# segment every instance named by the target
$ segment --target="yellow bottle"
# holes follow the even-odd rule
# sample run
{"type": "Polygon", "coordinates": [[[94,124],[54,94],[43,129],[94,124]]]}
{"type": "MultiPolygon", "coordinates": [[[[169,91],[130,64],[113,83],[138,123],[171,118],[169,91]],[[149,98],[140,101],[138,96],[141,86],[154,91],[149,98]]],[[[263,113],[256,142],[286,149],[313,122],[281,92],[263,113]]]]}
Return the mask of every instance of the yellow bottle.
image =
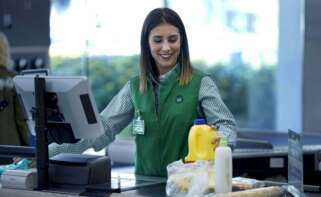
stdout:
{"type": "Polygon", "coordinates": [[[215,148],[216,148],[214,144],[212,144],[212,140],[217,136],[216,129],[207,125],[205,120],[203,119],[195,119],[194,121],[194,125],[191,127],[188,138],[188,146],[189,152],[187,156],[185,158],[185,162],[193,162],[197,160],[213,160],[214,158],[215,148]]]}

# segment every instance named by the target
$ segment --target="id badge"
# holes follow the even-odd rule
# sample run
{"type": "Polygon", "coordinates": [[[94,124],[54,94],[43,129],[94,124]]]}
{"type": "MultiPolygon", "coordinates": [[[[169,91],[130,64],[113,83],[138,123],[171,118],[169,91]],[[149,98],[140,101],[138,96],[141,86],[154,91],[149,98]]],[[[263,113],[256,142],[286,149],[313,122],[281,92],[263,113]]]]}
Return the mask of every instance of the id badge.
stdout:
{"type": "Polygon", "coordinates": [[[136,134],[139,135],[144,135],[144,120],[140,118],[142,117],[140,116],[139,112],[136,112],[137,116],[133,121],[133,134],[136,135],[136,134]]]}

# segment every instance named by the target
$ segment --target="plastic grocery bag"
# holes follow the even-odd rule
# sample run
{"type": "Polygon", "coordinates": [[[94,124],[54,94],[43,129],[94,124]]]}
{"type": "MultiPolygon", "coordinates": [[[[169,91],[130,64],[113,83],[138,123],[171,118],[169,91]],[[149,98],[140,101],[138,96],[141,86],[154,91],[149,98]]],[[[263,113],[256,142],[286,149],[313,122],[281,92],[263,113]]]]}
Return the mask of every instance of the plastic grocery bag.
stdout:
{"type": "Polygon", "coordinates": [[[191,163],[184,163],[180,160],[169,164],[167,167],[168,177],[166,185],[166,194],[169,196],[173,196],[178,197],[182,196],[187,197],[192,197],[202,196],[207,193],[214,191],[214,161],[209,161],[201,160],[191,163]]]}
{"type": "Polygon", "coordinates": [[[23,159],[18,162],[14,164],[4,165],[6,166],[0,166],[0,177],[5,171],[10,170],[14,170],[18,169],[23,170],[30,168],[28,166],[31,162],[31,161],[27,159],[23,159]]]}

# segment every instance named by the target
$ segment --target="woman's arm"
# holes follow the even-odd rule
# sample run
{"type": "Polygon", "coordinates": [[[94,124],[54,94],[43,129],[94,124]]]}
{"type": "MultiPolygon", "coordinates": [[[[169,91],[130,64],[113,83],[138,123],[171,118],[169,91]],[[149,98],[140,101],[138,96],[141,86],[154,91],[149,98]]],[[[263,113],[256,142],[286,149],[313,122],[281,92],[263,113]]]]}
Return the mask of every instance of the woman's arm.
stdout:
{"type": "Polygon", "coordinates": [[[114,141],[116,135],[121,131],[133,120],[134,114],[134,107],[131,94],[130,87],[130,82],[127,82],[120,92],[115,96],[107,106],[101,113],[102,122],[105,130],[105,133],[101,136],[94,140],[93,145],[94,149],[97,151],[107,146],[110,142],[114,141]]]}
{"type": "Polygon", "coordinates": [[[124,128],[130,123],[133,118],[134,114],[134,109],[131,96],[130,89],[130,82],[127,82],[126,84],[119,92],[110,102],[107,106],[100,114],[100,118],[103,124],[105,132],[100,136],[96,138],[92,139],[81,139],[78,143],[72,144],[65,143],[60,145],[53,143],[49,145],[49,157],[53,156],[60,153],[81,153],[89,148],[93,147],[96,152],[104,148],[114,140],[116,135],[124,128]]]}
{"type": "Polygon", "coordinates": [[[213,80],[208,76],[206,76],[202,79],[199,94],[199,98],[201,109],[205,116],[208,124],[217,126],[222,134],[227,137],[228,143],[231,146],[235,146],[237,134],[236,133],[236,123],[234,118],[231,112],[226,106],[222,100],[220,96],[219,91],[213,80]]]}

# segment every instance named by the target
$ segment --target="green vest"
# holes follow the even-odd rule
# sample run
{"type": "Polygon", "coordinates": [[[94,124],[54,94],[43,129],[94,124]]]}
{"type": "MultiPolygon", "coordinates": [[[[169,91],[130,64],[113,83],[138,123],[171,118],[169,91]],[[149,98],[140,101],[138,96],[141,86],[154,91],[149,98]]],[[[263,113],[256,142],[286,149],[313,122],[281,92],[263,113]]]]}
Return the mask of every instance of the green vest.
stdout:
{"type": "Polygon", "coordinates": [[[187,155],[188,149],[188,138],[189,130],[193,123],[193,121],[198,115],[198,100],[200,85],[203,74],[194,69],[192,78],[188,85],[182,86],[179,85],[179,80],[180,70],[177,66],[167,77],[160,87],[159,112],[156,112],[155,99],[155,94],[151,82],[149,81],[143,94],[139,92],[139,78],[137,77],[131,80],[131,94],[132,92],[135,110],[139,111],[140,117],[144,120],[145,126],[145,131],[144,135],[136,134],[136,161],[135,165],[136,174],[152,176],[167,176],[167,172],[166,168],[169,163],[183,158],[187,155]]]}

